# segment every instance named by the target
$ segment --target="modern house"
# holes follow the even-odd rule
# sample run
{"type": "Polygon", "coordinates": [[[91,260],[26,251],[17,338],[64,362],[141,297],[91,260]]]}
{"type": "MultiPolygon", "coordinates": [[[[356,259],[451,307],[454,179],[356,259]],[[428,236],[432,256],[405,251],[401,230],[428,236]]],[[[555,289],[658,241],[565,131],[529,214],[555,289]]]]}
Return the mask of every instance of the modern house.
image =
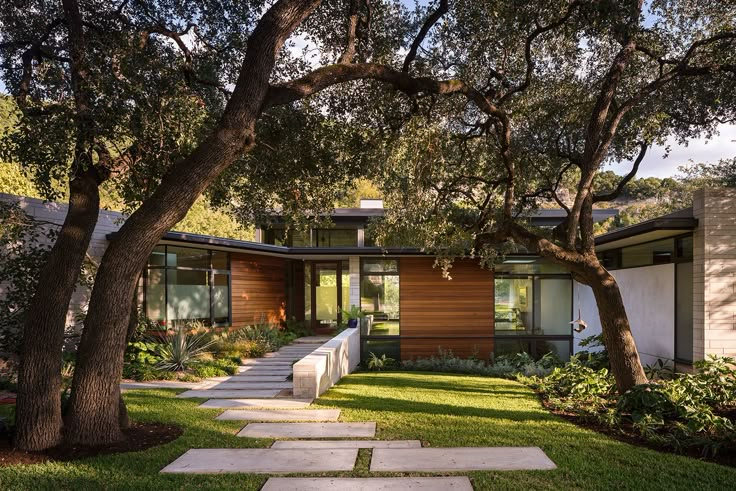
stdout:
{"type": "MultiPolygon", "coordinates": [[[[141,304],[149,317],[165,324],[196,319],[213,326],[241,326],[262,322],[305,321],[317,330],[329,330],[342,322],[342,312],[357,305],[370,317],[362,326],[362,352],[407,359],[436,355],[440,347],[461,356],[489,357],[524,351],[538,356],[551,351],[564,359],[577,350],[579,339],[601,331],[591,289],[575,283],[563,268],[529,254],[508,255],[490,270],[469,259],[455,261],[448,280],[434,264],[434,258],[412,248],[382,248],[375,245],[366,228],[368,221],[385,213],[379,200],[364,200],[361,208],[337,209],[331,216],[334,227],[289,234],[279,222],[256,230],[256,241],[250,242],[176,232],[167,232],[153,252],[141,280],[141,304]],[[581,333],[574,333],[571,322],[580,313],[590,327],[581,333]]],[[[698,193],[693,208],[599,236],[596,241],[598,251],[619,282],[637,343],[645,364],[660,358],[686,364],[710,354],[736,354],[736,192],[729,190],[705,190],[698,193]]],[[[0,200],[19,200],[29,214],[61,223],[66,206],[0,194],[0,200]]],[[[98,257],[123,218],[116,213],[103,212],[89,252],[98,257]]],[[[542,210],[528,219],[536,226],[554,226],[564,216],[560,210],[542,210]]],[[[596,210],[595,220],[603,220],[616,212],[612,210],[596,210]]],[[[75,303],[83,307],[85,292],[80,291],[75,303]]]]}

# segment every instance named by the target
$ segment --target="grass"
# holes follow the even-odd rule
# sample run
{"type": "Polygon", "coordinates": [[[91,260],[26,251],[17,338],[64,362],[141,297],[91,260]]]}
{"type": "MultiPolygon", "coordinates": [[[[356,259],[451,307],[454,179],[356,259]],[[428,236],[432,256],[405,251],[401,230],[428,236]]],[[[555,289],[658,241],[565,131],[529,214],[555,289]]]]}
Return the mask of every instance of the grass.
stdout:
{"type": "MultiPolygon", "coordinates": [[[[547,412],[532,392],[516,382],[482,377],[415,373],[359,373],[347,377],[321,398],[315,406],[341,408],[343,421],[377,421],[379,439],[421,439],[425,446],[540,446],[559,466],[555,471],[469,472],[476,490],[497,489],[661,489],[665,490],[732,489],[736,478],[736,469],[629,445],[571,424],[547,412]]],[[[0,489],[223,489],[256,490],[265,482],[265,475],[162,475],[157,472],[189,448],[226,447],[267,447],[271,440],[238,438],[233,436],[243,423],[212,420],[219,411],[197,409],[199,401],[173,398],[174,391],[130,391],[126,397],[132,417],[139,421],[167,421],[184,426],[184,435],[170,444],[137,453],[105,456],[74,462],[0,468],[0,489]]],[[[354,472],[328,475],[369,476],[370,451],[361,450],[354,472]]]]}

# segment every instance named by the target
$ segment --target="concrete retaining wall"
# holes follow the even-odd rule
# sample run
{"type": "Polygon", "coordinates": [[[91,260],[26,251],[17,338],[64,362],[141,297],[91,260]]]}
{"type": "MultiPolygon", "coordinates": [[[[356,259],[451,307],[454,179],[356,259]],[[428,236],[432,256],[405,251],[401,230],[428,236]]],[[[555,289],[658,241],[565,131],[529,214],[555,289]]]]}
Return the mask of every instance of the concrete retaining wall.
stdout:
{"type": "Polygon", "coordinates": [[[308,399],[315,398],[325,392],[344,376],[354,371],[360,362],[360,330],[356,328],[348,328],[293,365],[293,387],[294,397],[308,399]]]}

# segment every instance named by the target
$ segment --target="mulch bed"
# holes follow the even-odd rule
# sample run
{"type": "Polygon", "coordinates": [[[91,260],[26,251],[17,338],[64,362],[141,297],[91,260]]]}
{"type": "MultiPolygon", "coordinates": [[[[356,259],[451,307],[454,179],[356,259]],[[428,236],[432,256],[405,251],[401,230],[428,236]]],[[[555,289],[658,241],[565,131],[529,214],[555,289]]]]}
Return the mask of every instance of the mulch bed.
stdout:
{"type": "Polygon", "coordinates": [[[132,423],[130,428],[123,430],[126,439],[111,445],[90,447],[64,445],[39,452],[28,452],[14,449],[8,437],[0,439],[0,466],[4,466],[20,464],[32,464],[50,461],[69,461],[109,454],[139,451],[171,442],[180,436],[184,432],[179,426],[159,423],[132,423]]]}
{"type": "MultiPolygon", "coordinates": [[[[682,452],[675,452],[670,448],[659,445],[646,439],[635,432],[632,425],[623,425],[615,429],[604,425],[598,424],[576,414],[567,412],[556,408],[544,398],[540,396],[543,405],[549,411],[578,426],[604,434],[619,441],[633,445],[644,447],[664,453],[687,456],[698,459],[732,467],[736,467],[736,450],[732,449],[725,449],[718,452],[715,456],[709,457],[703,457],[700,450],[694,448],[686,450],[682,452]]],[[[736,411],[731,411],[730,414],[721,414],[721,416],[725,416],[734,421],[736,416],[736,411]]]]}

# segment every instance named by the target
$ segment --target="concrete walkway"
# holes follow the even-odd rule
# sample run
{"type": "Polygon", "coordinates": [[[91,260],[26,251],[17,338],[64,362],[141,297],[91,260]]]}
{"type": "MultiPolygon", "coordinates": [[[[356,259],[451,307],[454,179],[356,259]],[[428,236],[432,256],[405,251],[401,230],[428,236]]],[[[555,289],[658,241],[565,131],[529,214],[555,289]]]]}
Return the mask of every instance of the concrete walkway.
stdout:
{"type": "Polygon", "coordinates": [[[312,343],[302,343],[282,347],[279,351],[267,354],[260,358],[243,360],[236,375],[221,377],[213,377],[206,379],[191,389],[177,395],[180,398],[207,398],[211,400],[199,406],[205,408],[290,408],[294,409],[307,406],[303,401],[296,401],[292,404],[275,399],[290,398],[293,391],[293,383],[288,379],[292,374],[292,364],[319,348],[320,344],[312,343]],[[226,402],[213,402],[214,399],[222,399],[226,402]]]}
{"type": "MultiPolygon", "coordinates": [[[[246,449],[191,449],[163,469],[162,473],[217,473],[228,472],[274,474],[297,473],[350,472],[354,469],[359,449],[371,449],[370,471],[398,473],[437,473],[474,471],[549,470],[557,468],[539,447],[491,447],[423,448],[419,440],[375,440],[376,422],[338,422],[340,409],[307,409],[312,401],[292,399],[292,383],[287,379],[292,373],[292,364],[318,347],[316,343],[300,343],[294,344],[259,359],[246,360],[235,376],[210,378],[176,397],[205,397],[209,399],[198,407],[225,409],[216,419],[248,422],[237,435],[241,437],[275,439],[270,448],[246,449]]],[[[356,478],[313,477],[297,478],[270,478],[262,491],[314,490],[385,491],[413,490],[442,491],[471,491],[473,486],[467,477],[428,477],[356,478]]]]}
{"type": "Polygon", "coordinates": [[[472,491],[473,487],[467,477],[402,477],[398,478],[270,478],[260,491],[380,491],[411,491],[417,490],[428,491],[472,491]]]}

